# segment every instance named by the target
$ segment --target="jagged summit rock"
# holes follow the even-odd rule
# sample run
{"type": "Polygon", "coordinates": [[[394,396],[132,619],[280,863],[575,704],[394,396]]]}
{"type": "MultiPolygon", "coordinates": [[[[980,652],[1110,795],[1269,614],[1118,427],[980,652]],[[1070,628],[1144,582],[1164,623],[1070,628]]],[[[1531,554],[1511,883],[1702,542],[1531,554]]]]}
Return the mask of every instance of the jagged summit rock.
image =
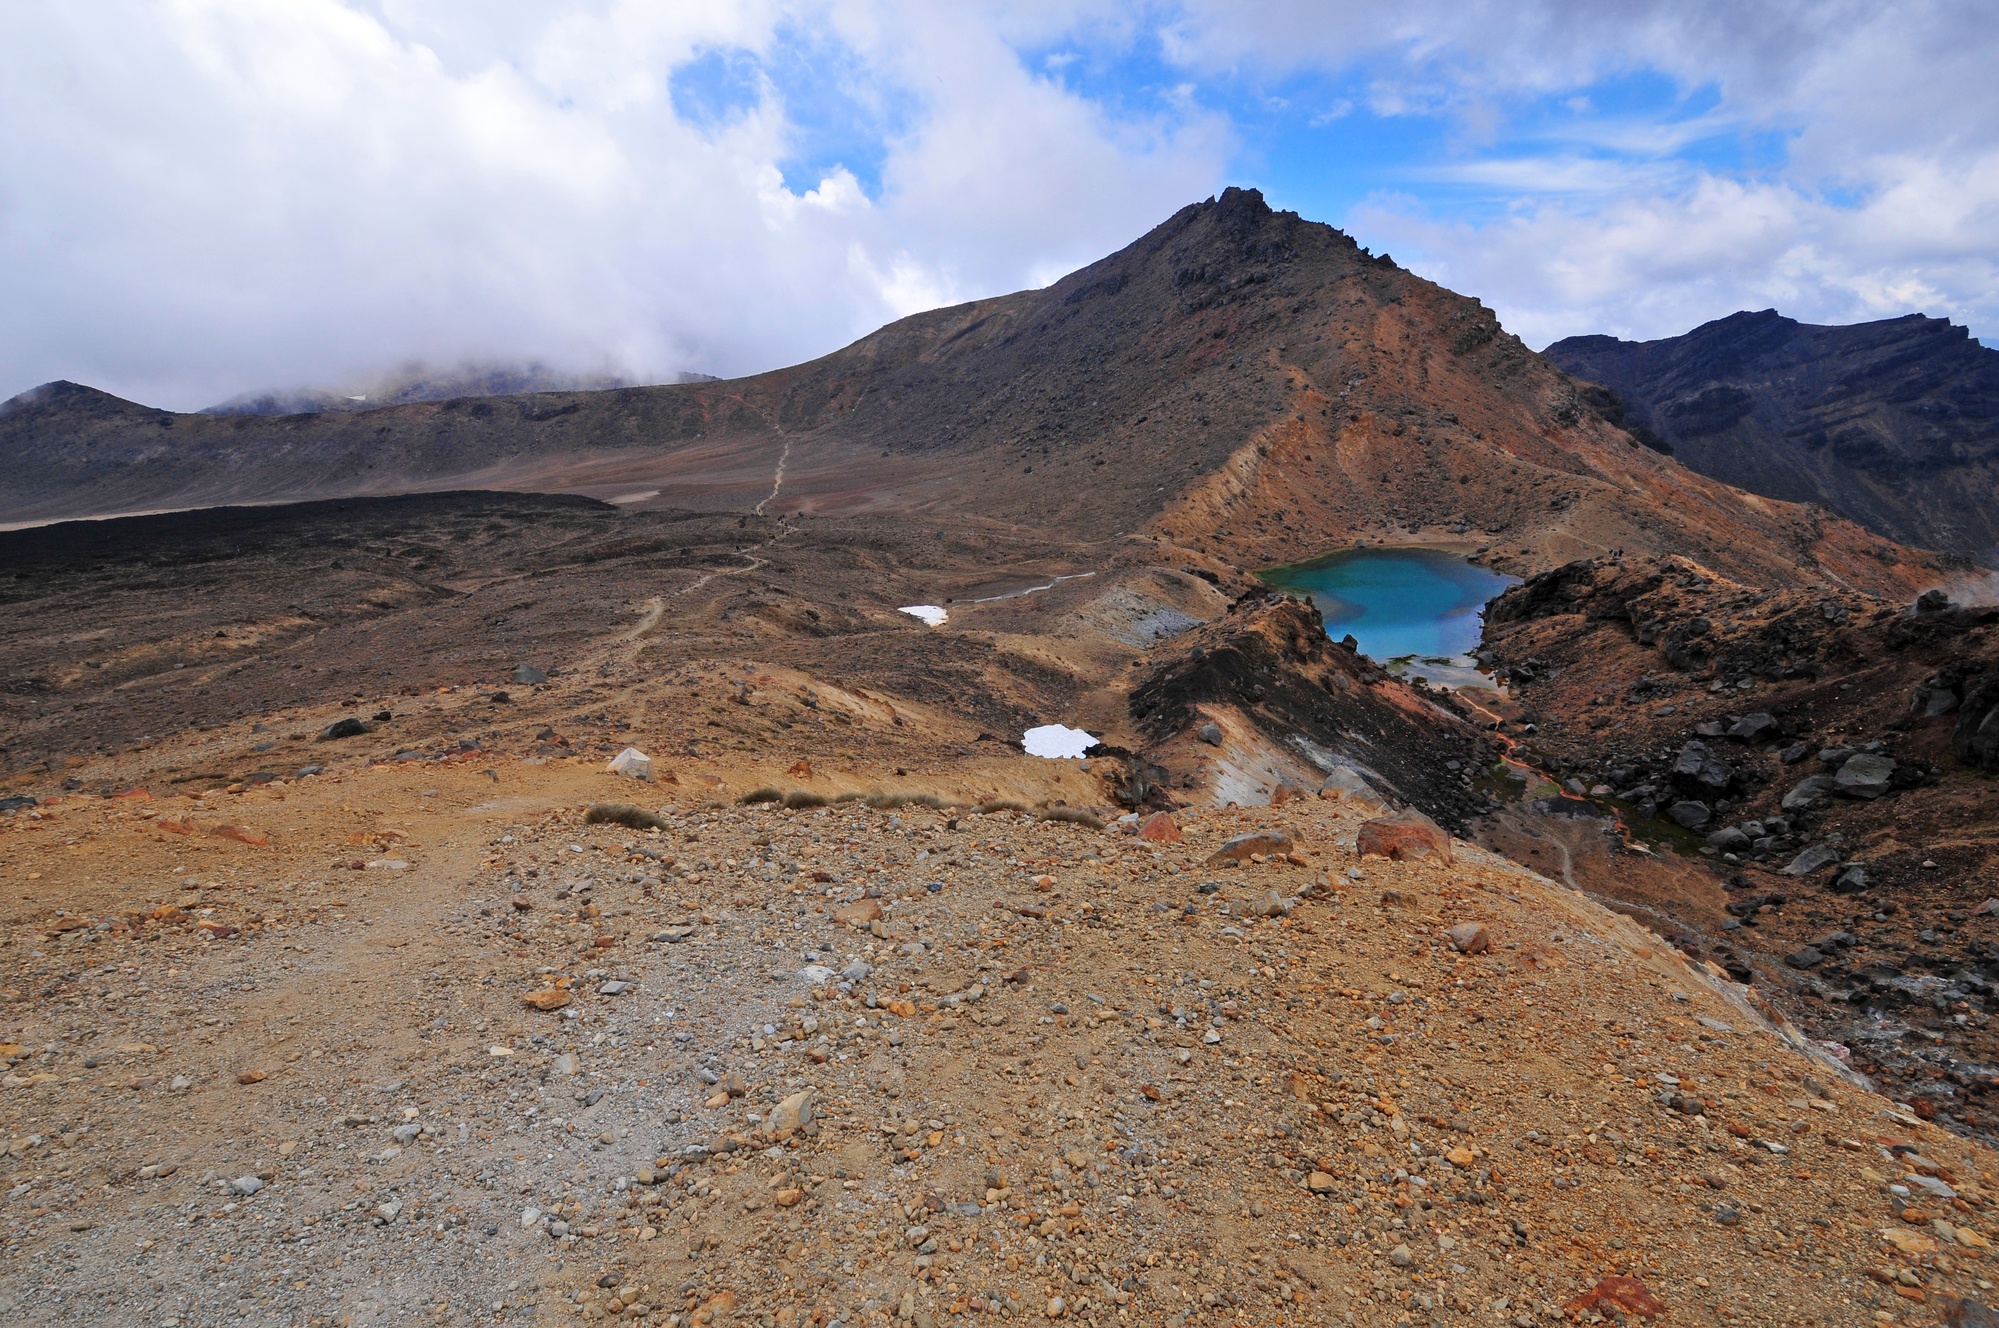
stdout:
{"type": "Polygon", "coordinates": [[[1999,545],[1999,352],[1982,346],[1961,325],[1919,314],[1846,326],[1810,326],[1768,310],[1732,314],[1676,337],[1637,343],[1600,335],[1570,337],[1548,346],[1544,354],[1562,369],[1613,390],[1632,433],[1662,445],[1696,471],[1752,492],[1791,501],[1816,503],[1897,541],[1975,555],[1999,545]]]}

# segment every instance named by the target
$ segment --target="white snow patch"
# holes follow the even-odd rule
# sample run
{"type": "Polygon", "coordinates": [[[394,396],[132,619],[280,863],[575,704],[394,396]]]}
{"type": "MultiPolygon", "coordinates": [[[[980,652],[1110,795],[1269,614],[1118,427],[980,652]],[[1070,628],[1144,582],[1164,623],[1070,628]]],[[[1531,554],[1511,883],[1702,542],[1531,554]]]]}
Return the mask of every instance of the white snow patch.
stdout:
{"type": "Polygon", "coordinates": [[[932,627],[942,626],[947,620],[948,614],[942,607],[933,605],[915,605],[902,607],[898,611],[916,617],[932,627]]]}
{"type": "Polygon", "coordinates": [[[1027,754],[1048,759],[1072,759],[1082,757],[1090,746],[1094,745],[1098,739],[1087,732],[1058,724],[1034,727],[1024,732],[1022,741],[1027,754]]]}

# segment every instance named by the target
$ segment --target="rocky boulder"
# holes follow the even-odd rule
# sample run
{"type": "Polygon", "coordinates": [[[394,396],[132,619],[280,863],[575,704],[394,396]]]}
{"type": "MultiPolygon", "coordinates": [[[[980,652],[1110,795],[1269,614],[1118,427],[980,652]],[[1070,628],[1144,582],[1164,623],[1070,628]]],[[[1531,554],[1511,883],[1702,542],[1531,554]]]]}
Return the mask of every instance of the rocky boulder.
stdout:
{"type": "Polygon", "coordinates": [[[1687,830],[1698,830],[1707,824],[1711,818],[1711,811],[1707,804],[1692,800],[1684,800],[1673,803],[1667,810],[1667,817],[1687,830]]]}
{"type": "Polygon", "coordinates": [[[770,1114],[766,1127],[767,1137],[780,1142],[788,1139],[805,1128],[813,1119],[814,1093],[808,1090],[793,1094],[780,1101],[770,1114]]]}
{"type": "Polygon", "coordinates": [[[1445,935],[1455,949],[1463,954],[1478,954],[1488,952],[1491,948],[1490,932],[1484,923],[1466,922],[1454,926],[1446,930],[1445,935]]]}
{"type": "Polygon", "coordinates": [[[1785,811],[1795,811],[1810,808],[1822,802],[1835,788],[1835,778],[1827,775],[1813,775],[1803,780],[1785,795],[1780,804],[1785,811]]]}
{"type": "Polygon", "coordinates": [[[1976,769],[1999,772],[1999,674],[1977,679],[1968,684],[1958,709],[1959,717],[1953,733],[1953,748],[1959,760],[1976,769]]]}
{"type": "Polygon", "coordinates": [[[1752,838],[1742,827],[1728,826],[1709,834],[1706,839],[1706,844],[1720,852],[1740,852],[1750,847],[1752,838]]]}
{"type": "Polygon", "coordinates": [[[884,912],[880,904],[872,898],[866,898],[838,907],[832,915],[834,923],[864,929],[883,918],[884,912]]]}
{"type": "Polygon", "coordinates": [[[1827,844],[1817,844],[1804,848],[1783,870],[1783,874],[1798,877],[1810,875],[1839,861],[1840,855],[1837,849],[1827,844]]]}
{"type": "Polygon", "coordinates": [[[1409,861],[1432,857],[1446,864],[1452,860],[1451,837],[1431,818],[1412,808],[1363,823],[1358,833],[1357,850],[1362,856],[1379,856],[1398,861],[1409,861]]]}
{"type": "Polygon", "coordinates": [[[1848,757],[1837,772],[1834,781],[1836,791],[1844,796],[1865,800],[1873,800],[1888,792],[1897,767],[1893,759],[1881,754],[1861,752],[1848,757]]]}
{"type": "Polygon", "coordinates": [[[1779,736],[1780,728],[1774,717],[1766,712],[1755,712],[1743,716],[1726,730],[1727,736],[1741,741],[1754,742],[1779,736]]]}
{"type": "Polygon", "coordinates": [[[1684,745],[1670,772],[1675,782],[1689,791],[1718,793],[1728,788],[1734,780],[1734,771],[1716,756],[1704,741],[1694,740],[1684,745]]]}
{"type": "Polygon", "coordinates": [[[1349,800],[1376,809],[1384,809],[1387,803],[1369,783],[1365,777],[1351,767],[1342,766],[1333,770],[1320,785],[1318,792],[1322,798],[1349,800]]]}
{"type": "Polygon", "coordinates": [[[1287,854],[1294,848],[1294,839],[1287,830],[1271,830],[1237,836],[1227,841],[1206,860],[1206,865],[1215,866],[1246,861],[1256,855],[1271,856],[1287,854]]]}
{"type": "Polygon", "coordinates": [[[607,766],[608,772],[641,780],[651,780],[651,758],[634,747],[627,747],[617,754],[607,766]]]}

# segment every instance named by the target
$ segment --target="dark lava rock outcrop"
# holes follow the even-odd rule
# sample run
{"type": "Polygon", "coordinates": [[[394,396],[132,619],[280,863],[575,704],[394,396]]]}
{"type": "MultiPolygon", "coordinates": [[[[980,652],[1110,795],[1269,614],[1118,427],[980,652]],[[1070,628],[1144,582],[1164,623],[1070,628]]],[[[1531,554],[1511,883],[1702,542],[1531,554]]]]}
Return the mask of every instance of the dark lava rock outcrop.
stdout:
{"type": "MultiPolygon", "coordinates": [[[[1152,750],[1183,734],[1199,739],[1205,711],[1220,707],[1241,715],[1275,748],[1304,752],[1323,770],[1359,769],[1376,788],[1459,830],[1485,805],[1472,788],[1475,774],[1492,758],[1488,743],[1451,695],[1407,685],[1346,645],[1328,639],[1320,612],[1308,602],[1254,592],[1237,603],[1226,616],[1184,637],[1151,665],[1129,695],[1129,712],[1152,750]]],[[[1170,776],[1186,777],[1170,757],[1161,761],[1170,776]]]]}
{"type": "MultiPolygon", "coordinates": [[[[1999,800],[1992,795],[1999,734],[1999,608],[1958,606],[1937,595],[1902,605],[1851,592],[1775,590],[1739,584],[1687,559],[1586,560],[1525,581],[1489,608],[1484,653],[1534,726],[1518,725],[1522,752],[1618,810],[1659,861],[1710,865],[1721,909],[1693,897],[1648,901],[1687,929],[1681,949],[1715,958],[1729,973],[1756,978],[1811,1035],[1847,1046],[1857,1069],[1887,1079],[1892,1091],[1962,1128],[1988,1129],[1999,1100],[1999,1040],[1990,1023],[1999,1005],[1999,908],[1983,912],[1999,861],[1999,800]]],[[[1616,894],[1614,876],[1595,887],[1616,894]]]]}

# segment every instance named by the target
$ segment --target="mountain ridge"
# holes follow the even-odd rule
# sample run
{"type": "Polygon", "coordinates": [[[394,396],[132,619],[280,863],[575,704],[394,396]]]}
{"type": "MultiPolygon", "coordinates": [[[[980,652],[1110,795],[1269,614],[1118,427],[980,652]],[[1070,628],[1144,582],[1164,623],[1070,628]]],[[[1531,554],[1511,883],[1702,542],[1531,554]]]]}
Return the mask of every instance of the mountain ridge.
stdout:
{"type": "Polygon", "coordinates": [[[1600,383],[1620,396],[1633,430],[1658,437],[1690,468],[1746,490],[1787,501],[1815,503],[1900,542],[1988,559],[1999,546],[1999,352],[1978,344],[1964,327],[1920,314],[1845,326],[1810,325],[1764,310],[1739,312],[1671,338],[1636,343],[1599,335],[1571,337],[1548,346],[1542,354],[1571,374],[1600,383]]]}
{"type": "Polygon", "coordinates": [[[915,314],[811,362],[725,382],[415,403],[365,411],[279,417],[179,415],[70,390],[25,395],[0,416],[0,519],[17,522],[123,511],[457,488],[563,491],[704,510],[823,513],[889,511],[924,520],[1017,522],[1090,542],[1146,538],[1246,564],[1287,561],[1357,540],[1450,542],[1522,573],[1617,549],[1686,553],[1762,581],[1827,576],[1901,594],[1938,576],[1857,527],[1725,489],[1659,456],[1610,422],[1573,380],[1524,346],[1483,305],[1416,277],[1331,227],[1270,209],[1257,192],[1233,189],[1179,211],[1134,243],[1043,288],[915,314]]]}

